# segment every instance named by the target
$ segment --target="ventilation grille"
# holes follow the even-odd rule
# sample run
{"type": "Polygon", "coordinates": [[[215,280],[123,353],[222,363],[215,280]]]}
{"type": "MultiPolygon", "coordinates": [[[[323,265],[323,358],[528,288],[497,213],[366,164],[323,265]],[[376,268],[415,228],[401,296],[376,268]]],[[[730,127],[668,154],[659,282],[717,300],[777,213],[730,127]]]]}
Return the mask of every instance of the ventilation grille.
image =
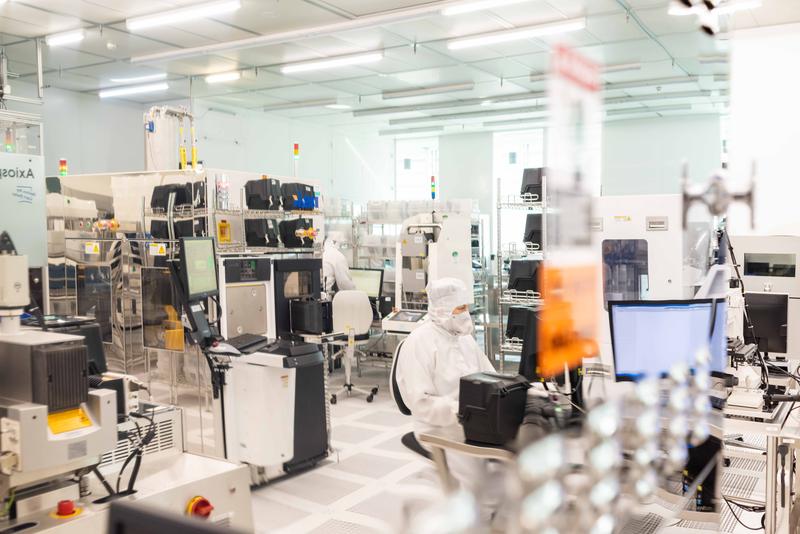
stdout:
{"type": "MultiPolygon", "coordinates": [[[[174,419],[171,418],[156,422],[156,433],[154,439],[144,448],[144,454],[147,455],[169,450],[174,449],[179,442],[176,433],[178,429],[174,419]]],[[[100,463],[100,467],[112,465],[123,462],[133,450],[133,444],[127,439],[123,438],[118,441],[115,449],[103,455],[100,463]]],[[[131,422],[124,425],[120,425],[117,431],[131,431],[135,432],[136,427],[131,422]]],[[[139,423],[143,434],[146,432],[150,422],[139,423]]]]}
{"type": "Polygon", "coordinates": [[[49,413],[76,408],[87,401],[89,388],[88,379],[88,352],[85,345],[56,345],[37,347],[32,353],[33,387],[33,402],[47,405],[49,413]]]}
{"type": "Polygon", "coordinates": [[[646,231],[667,231],[669,228],[668,217],[662,216],[654,216],[646,218],[646,231]]]}

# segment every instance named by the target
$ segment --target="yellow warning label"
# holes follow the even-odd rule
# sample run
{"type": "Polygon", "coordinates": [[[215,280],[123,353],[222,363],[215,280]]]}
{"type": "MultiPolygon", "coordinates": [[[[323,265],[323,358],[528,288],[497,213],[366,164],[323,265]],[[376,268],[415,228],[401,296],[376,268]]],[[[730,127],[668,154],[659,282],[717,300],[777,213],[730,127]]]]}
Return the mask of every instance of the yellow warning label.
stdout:
{"type": "Polygon", "coordinates": [[[166,246],[162,243],[149,243],[149,254],[152,256],[166,256],[166,246]]]}
{"type": "Polygon", "coordinates": [[[86,242],[85,245],[85,254],[96,255],[100,254],[100,247],[98,242],[86,242]]]}
{"type": "Polygon", "coordinates": [[[630,215],[616,215],[615,217],[614,215],[614,220],[620,222],[631,222],[632,218],[630,215]]]}
{"type": "Polygon", "coordinates": [[[75,409],[54,413],[48,415],[48,427],[53,434],[59,434],[91,426],[91,421],[82,408],[75,409]]]}

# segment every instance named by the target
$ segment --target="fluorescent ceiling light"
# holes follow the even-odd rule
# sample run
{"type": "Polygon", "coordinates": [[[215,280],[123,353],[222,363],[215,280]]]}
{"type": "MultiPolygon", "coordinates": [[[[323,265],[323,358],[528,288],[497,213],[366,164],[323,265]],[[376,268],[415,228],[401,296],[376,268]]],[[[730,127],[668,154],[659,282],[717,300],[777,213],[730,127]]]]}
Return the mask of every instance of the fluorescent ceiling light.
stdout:
{"type": "Polygon", "coordinates": [[[464,82],[466,83],[461,83],[442,85],[415,89],[392,91],[385,91],[381,94],[383,99],[391,99],[411,97],[431,95],[462,91],[468,91],[474,88],[474,82],[464,82]]]}
{"type": "Polygon", "coordinates": [[[684,104],[682,105],[678,105],[654,107],[640,107],[606,110],[606,116],[613,116],[648,113],[658,113],[670,111],[686,111],[694,109],[691,104],[684,104]]]}
{"type": "Polygon", "coordinates": [[[240,79],[241,75],[240,71],[232,71],[230,72],[218,73],[205,76],[205,82],[208,84],[220,83],[225,82],[236,81],[240,79]]]}
{"type": "Polygon", "coordinates": [[[447,16],[451,16],[496,8],[524,2],[529,0],[476,0],[478,1],[465,2],[446,7],[442,9],[441,14],[447,16]]]}
{"type": "Polygon", "coordinates": [[[472,36],[448,41],[447,46],[449,50],[457,50],[503,43],[532,38],[564,33],[584,29],[586,25],[586,18],[580,18],[569,20],[531,26],[522,28],[472,36]]]}
{"type": "MultiPolygon", "coordinates": [[[[762,0],[748,0],[730,1],[719,5],[711,12],[715,14],[730,14],[740,10],[751,9],[756,9],[762,7],[762,0]]],[[[679,16],[685,16],[695,14],[699,14],[707,11],[706,7],[700,3],[691,7],[685,6],[679,3],[673,3],[668,10],[668,15],[679,16]]]]}
{"type": "Polygon", "coordinates": [[[480,98],[463,99],[459,100],[405,105],[401,106],[390,106],[357,110],[353,112],[353,117],[380,115],[419,111],[424,111],[447,108],[475,106],[482,106],[491,101],[492,105],[511,102],[517,102],[527,100],[536,100],[546,96],[546,92],[527,92],[507,95],[491,96],[480,98]]]}
{"type": "Polygon", "coordinates": [[[384,130],[379,130],[379,136],[386,136],[408,134],[428,133],[435,132],[440,132],[444,130],[444,126],[432,126],[430,127],[408,128],[404,129],[384,130]]]}
{"type": "MultiPolygon", "coordinates": [[[[600,72],[604,74],[607,73],[612,73],[628,71],[640,70],[642,66],[641,63],[627,63],[625,64],[606,65],[600,67],[600,72]]],[[[545,81],[549,75],[548,73],[534,73],[532,72],[529,77],[529,81],[534,82],[545,81]]]]}
{"type": "Polygon", "coordinates": [[[169,86],[167,82],[142,85],[103,90],[99,91],[98,96],[101,98],[106,98],[126,96],[167,90],[169,86]]]}
{"type": "Polygon", "coordinates": [[[167,78],[168,74],[166,73],[160,73],[158,74],[148,75],[136,77],[122,78],[111,78],[109,82],[118,83],[141,83],[145,82],[163,80],[167,78]]]}
{"type": "Polygon", "coordinates": [[[207,3],[138,17],[133,17],[126,19],[126,28],[131,31],[137,31],[167,25],[175,25],[202,18],[207,18],[237,10],[242,6],[240,0],[227,0],[223,1],[207,3]]]}
{"type": "Polygon", "coordinates": [[[347,110],[351,109],[351,106],[346,104],[340,104],[336,103],[338,104],[330,104],[325,106],[326,108],[334,110],[347,110]]]}
{"type": "Polygon", "coordinates": [[[613,90],[637,88],[656,87],[667,85],[691,83],[699,82],[699,76],[678,76],[674,77],[627,81],[625,82],[606,82],[603,86],[603,90],[613,90]]]}
{"type": "Polygon", "coordinates": [[[706,55],[704,56],[699,56],[698,59],[699,63],[704,64],[726,64],[730,61],[727,55],[706,55]]]}
{"type": "Polygon", "coordinates": [[[378,52],[372,52],[361,54],[329,58],[318,60],[287,64],[281,67],[281,72],[287,74],[320,70],[331,69],[346,66],[359,65],[373,63],[379,61],[383,58],[383,51],[378,52]]]}
{"type": "Polygon", "coordinates": [[[543,105],[539,106],[532,106],[520,108],[510,108],[495,110],[487,110],[457,113],[432,115],[425,117],[418,117],[398,119],[389,119],[389,126],[411,124],[423,122],[431,122],[451,120],[465,120],[477,118],[522,114],[543,113],[547,111],[547,107],[543,105]]]}
{"type": "Polygon", "coordinates": [[[85,33],[83,29],[49,35],[45,37],[46,44],[49,46],[57,46],[79,42],[83,40],[85,36],[85,33]]]}
{"type": "Polygon", "coordinates": [[[337,100],[332,98],[328,99],[322,99],[292,102],[288,102],[280,104],[267,105],[262,108],[264,112],[297,109],[311,107],[323,107],[337,104],[337,100]]]}

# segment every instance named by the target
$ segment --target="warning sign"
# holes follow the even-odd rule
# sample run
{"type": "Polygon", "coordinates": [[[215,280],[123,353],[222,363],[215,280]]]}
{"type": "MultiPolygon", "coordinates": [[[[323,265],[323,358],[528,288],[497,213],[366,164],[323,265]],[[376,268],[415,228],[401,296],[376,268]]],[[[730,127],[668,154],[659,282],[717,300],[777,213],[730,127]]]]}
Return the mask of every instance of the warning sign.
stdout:
{"type": "Polygon", "coordinates": [[[90,255],[100,255],[100,246],[98,242],[89,241],[85,243],[85,254],[90,255]]]}
{"type": "Polygon", "coordinates": [[[150,256],[166,256],[166,248],[165,244],[161,243],[149,243],[149,252],[150,256]]]}

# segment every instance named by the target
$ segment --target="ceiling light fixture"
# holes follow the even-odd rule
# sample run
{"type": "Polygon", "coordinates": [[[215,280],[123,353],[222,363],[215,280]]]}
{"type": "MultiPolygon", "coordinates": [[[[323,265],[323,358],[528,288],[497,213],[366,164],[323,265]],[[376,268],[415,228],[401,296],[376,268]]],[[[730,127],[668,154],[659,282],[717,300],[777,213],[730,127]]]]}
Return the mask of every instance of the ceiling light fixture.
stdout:
{"type": "MultiPolygon", "coordinates": [[[[748,0],[730,1],[719,5],[713,9],[712,13],[717,14],[724,15],[747,9],[756,9],[762,7],[763,3],[762,0],[748,0]]],[[[691,7],[688,7],[680,3],[673,2],[668,11],[668,15],[679,16],[685,16],[695,14],[699,14],[707,12],[707,8],[703,4],[698,4],[691,7]]]]}
{"type": "Polygon", "coordinates": [[[503,43],[532,38],[558,34],[585,29],[587,19],[583,18],[569,20],[556,22],[485,34],[480,34],[452,40],[447,42],[447,48],[451,50],[457,50],[503,43]]]}
{"type": "Polygon", "coordinates": [[[311,107],[323,107],[337,104],[337,100],[332,98],[327,99],[322,99],[302,101],[268,105],[263,107],[262,110],[266,112],[296,109],[311,107]]]}
{"type": "Polygon", "coordinates": [[[446,7],[442,9],[441,14],[447,16],[451,16],[496,8],[524,2],[529,0],[476,0],[478,1],[465,2],[446,7]]]}
{"type": "Polygon", "coordinates": [[[287,64],[281,67],[281,72],[287,74],[320,70],[331,69],[344,66],[352,66],[373,63],[379,61],[383,58],[383,51],[378,52],[373,52],[328,58],[317,60],[287,64]]]}
{"type": "Polygon", "coordinates": [[[207,18],[226,13],[232,12],[238,10],[241,6],[241,0],[226,0],[218,2],[214,2],[141,16],[126,19],[126,26],[129,31],[138,31],[166,25],[175,25],[202,18],[207,18]]]}
{"type": "Polygon", "coordinates": [[[207,84],[211,84],[227,82],[236,81],[241,78],[241,73],[238,71],[232,71],[230,72],[218,73],[205,76],[205,81],[207,84]]]}
{"type": "Polygon", "coordinates": [[[136,77],[122,78],[111,78],[109,82],[116,83],[129,83],[131,84],[136,83],[140,83],[154,81],[163,80],[167,78],[167,73],[157,73],[159,74],[148,75],[136,77]]]}
{"type": "Polygon", "coordinates": [[[83,29],[53,34],[45,37],[46,44],[52,47],[75,43],[83,40],[85,36],[85,33],[83,29]]]}
{"type": "Polygon", "coordinates": [[[413,89],[393,91],[385,91],[381,94],[383,99],[392,99],[412,97],[440,94],[461,91],[468,91],[474,89],[474,82],[459,83],[435,86],[413,89]]]}
{"type": "Polygon", "coordinates": [[[658,113],[670,111],[689,111],[693,109],[692,104],[685,104],[679,105],[653,107],[638,107],[619,109],[606,110],[606,115],[609,116],[630,115],[635,114],[654,113],[658,113]]]}
{"type": "Polygon", "coordinates": [[[126,96],[167,90],[169,86],[167,82],[142,85],[103,90],[99,91],[98,96],[101,98],[108,98],[126,96]]]}
{"type": "MultiPolygon", "coordinates": [[[[628,71],[641,70],[642,66],[641,63],[627,63],[625,64],[618,64],[601,66],[600,71],[602,74],[628,71]]],[[[538,82],[547,80],[549,73],[535,73],[531,72],[529,79],[530,82],[538,82]]]]}
{"type": "Polygon", "coordinates": [[[334,104],[330,104],[325,106],[326,108],[334,110],[347,110],[351,109],[351,106],[346,104],[341,104],[338,103],[334,104]]]}
{"type": "Polygon", "coordinates": [[[444,130],[444,126],[433,126],[429,127],[409,128],[403,129],[385,130],[381,130],[378,132],[379,136],[387,136],[409,134],[429,133],[436,132],[440,132],[444,130]]]}

